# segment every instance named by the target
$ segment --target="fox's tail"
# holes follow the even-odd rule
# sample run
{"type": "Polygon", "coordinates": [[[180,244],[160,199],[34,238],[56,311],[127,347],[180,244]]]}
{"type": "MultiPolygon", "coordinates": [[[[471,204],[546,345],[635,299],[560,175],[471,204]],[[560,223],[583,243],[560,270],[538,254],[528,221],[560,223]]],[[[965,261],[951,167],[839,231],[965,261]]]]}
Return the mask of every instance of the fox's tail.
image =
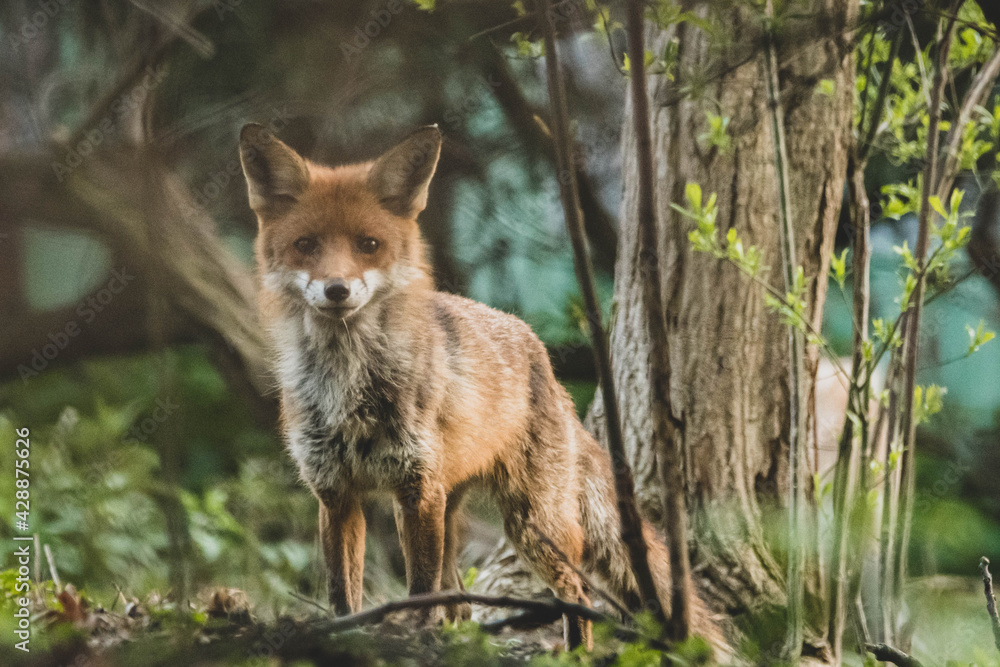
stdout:
{"type": "MultiPolygon", "coordinates": [[[[608,591],[633,611],[642,607],[627,548],[621,538],[620,517],[616,504],[616,494],[609,455],[580,424],[576,434],[580,454],[581,492],[580,498],[581,520],[585,535],[584,568],[599,576],[608,587],[608,591]]],[[[648,548],[648,558],[661,606],[669,617],[671,585],[669,555],[667,548],[651,524],[643,519],[643,532],[648,548]]],[[[726,651],[726,644],[721,631],[712,619],[708,608],[689,581],[687,593],[690,603],[693,633],[703,637],[718,649],[726,651]]]]}

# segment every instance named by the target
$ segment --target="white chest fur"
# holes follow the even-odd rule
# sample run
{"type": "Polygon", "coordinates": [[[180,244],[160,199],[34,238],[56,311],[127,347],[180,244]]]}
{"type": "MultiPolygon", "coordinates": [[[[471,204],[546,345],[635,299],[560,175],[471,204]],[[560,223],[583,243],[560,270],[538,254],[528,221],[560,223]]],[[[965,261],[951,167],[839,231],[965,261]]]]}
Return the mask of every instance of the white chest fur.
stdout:
{"type": "Polygon", "coordinates": [[[317,322],[307,314],[304,318],[289,318],[274,324],[272,332],[277,351],[276,371],[281,385],[286,419],[286,444],[304,479],[313,489],[386,490],[405,483],[419,470],[423,458],[419,444],[398,403],[398,364],[389,353],[386,335],[370,322],[359,321],[348,324],[336,321],[317,322]]]}

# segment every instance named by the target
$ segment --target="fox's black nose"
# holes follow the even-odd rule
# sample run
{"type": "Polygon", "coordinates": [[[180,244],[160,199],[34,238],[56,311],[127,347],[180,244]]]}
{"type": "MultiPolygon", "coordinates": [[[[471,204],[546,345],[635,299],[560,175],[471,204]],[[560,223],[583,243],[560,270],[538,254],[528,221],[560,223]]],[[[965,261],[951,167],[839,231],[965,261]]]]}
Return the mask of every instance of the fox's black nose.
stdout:
{"type": "Polygon", "coordinates": [[[326,298],[334,302],[343,302],[350,294],[350,289],[345,281],[341,279],[335,279],[326,283],[324,291],[326,298]]]}

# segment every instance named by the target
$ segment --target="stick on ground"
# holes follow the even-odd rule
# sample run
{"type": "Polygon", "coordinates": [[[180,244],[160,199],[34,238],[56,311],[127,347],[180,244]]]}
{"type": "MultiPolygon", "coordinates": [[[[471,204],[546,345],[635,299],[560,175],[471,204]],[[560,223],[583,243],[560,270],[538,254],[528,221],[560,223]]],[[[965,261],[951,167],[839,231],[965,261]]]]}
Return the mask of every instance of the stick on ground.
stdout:
{"type": "Polygon", "coordinates": [[[325,631],[338,632],[369,624],[381,622],[387,615],[401,611],[461,603],[477,604],[487,606],[523,609],[528,614],[521,614],[488,624],[486,630],[496,632],[506,625],[516,626],[520,623],[546,618],[557,618],[564,615],[608,624],[614,628],[616,634],[629,640],[643,639],[653,648],[663,651],[670,650],[665,643],[649,637],[634,629],[621,625],[609,616],[583,605],[564,601],[558,598],[542,599],[527,599],[504,596],[491,596],[460,591],[446,591],[418,595],[391,602],[351,615],[333,619],[323,619],[320,623],[325,631]]]}
{"type": "Polygon", "coordinates": [[[989,559],[984,556],[980,560],[980,568],[982,575],[988,612],[990,616],[995,644],[1000,651],[1000,615],[998,615],[996,600],[993,590],[992,582],[992,578],[988,568],[990,563],[989,559]]]}
{"type": "Polygon", "coordinates": [[[892,663],[900,667],[923,667],[923,665],[916,659],[886,644],[865,644],[865,650],[873,654],[879,661],[892,663]]]}
{"type": "Polygon", "coordinates": [[[52,579],[55,584],[58,591],[62,591],[62,586],[55,564],[55,562],[52,551],[49,545],[47,543],[42,547],[48,564],[52,579]]]}

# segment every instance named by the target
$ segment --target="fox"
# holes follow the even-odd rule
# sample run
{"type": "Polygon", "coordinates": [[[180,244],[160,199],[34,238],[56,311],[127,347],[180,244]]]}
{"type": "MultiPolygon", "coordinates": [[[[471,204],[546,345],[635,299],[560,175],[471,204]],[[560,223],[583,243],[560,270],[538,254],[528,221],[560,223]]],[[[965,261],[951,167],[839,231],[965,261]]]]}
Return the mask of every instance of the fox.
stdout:
{"type": "MultiPolygon", "coordinates": [[[[319,535],[326,567],[330,609],[339,616],[361,610],[366,526],[361,502],[368,497],[391,497],[410,595],[463,588],[458,566],[462,504],[471,488],[486,488],[502,513],[504,531],[517,553],[561,600],[591,606],[591,591],[581,572],[593,573],[631,610],[642,606],[623,540],[609,455],[583,427],[569,395],[556,378],[545,346],[523,320],[466,298],[436,289],[418,224],[441,153],[442,135],[437,126],[423,127],[372,161],[331,167],[308,160],[257,123],[243,126],[238,142],[250,207],[259,222],[255,246],[261,315],[272,343],[284,441],[302,479],[319,501],[319,535]]],[[[642,527],[662,608],[668,611],[671,587],[668,552],[649,522],[642,527]]],[[[593,646],[591,621],[564,616],[564,640],[568,646],[593,646]]],[[[692,586],[693,630],[699,634],[718,635],[707,608],[692,586]]],[[[471,607],[458,603],[442,610],[448,620],[468,619],[471,607]]]]}

